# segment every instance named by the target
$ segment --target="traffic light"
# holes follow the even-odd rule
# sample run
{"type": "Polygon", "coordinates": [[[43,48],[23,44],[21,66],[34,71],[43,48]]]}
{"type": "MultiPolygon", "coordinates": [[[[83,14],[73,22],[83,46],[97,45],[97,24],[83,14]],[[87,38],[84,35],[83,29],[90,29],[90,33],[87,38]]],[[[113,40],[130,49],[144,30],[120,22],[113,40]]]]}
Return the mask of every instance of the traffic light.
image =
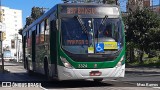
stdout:
{"type": "Polygon", "coordinates": [[[0,40],[2,41],[6,39],[6,33],[1,31],[0,32],[0,40]]]}
{"type": "Polygon", "coordinates": [[[6,39],[6,33],[4,32],[2,32],[2,41],[6,39]]]}
{"type": "Polygon", "coordinates": [[[3,14],[1,10],[0,11],[0,22],[2,22],[2,16],[3,14]]]}
{"type": "Polygon", "coordinates": [[[11,48],[14,49],[15,49],[15,40],[11,40],[11,48]]]}

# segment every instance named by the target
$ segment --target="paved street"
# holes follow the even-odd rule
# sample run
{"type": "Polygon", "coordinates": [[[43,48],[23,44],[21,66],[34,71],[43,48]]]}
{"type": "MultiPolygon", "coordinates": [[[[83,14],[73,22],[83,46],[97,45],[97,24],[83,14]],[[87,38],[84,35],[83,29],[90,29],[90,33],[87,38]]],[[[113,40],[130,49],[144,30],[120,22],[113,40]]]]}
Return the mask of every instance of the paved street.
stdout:
{"type": "MultiPolygon", "coordinates": [[[[105,89],[114,90],[160,90],[160,88],[151,86],[152,87],[137,87],[137,83],[140,84],[147,83],[151,84],[150,83],[157,85],[156,84],[160,85],[160,82],[149,82],[152,81],[160,81],[160,70],[156,68],[148,69],[150,68],[126,68],[126,76],[117,80],[108,81],[106,80],[102,82],[94,82],[90,80],[74,81],[61,81],[43,82],[46,79],[41,75],[37,75],[29,76],[24,69],[22,65],[23,64],[11,63],[5,63],[5,69],[9,71],[8,72],[2,73],[0,73],[0,81],[7,82],[7,81],[11,81],[16,83],[20,83],[16,81],[21,81],[21,83],[29,83],[33,81],[35,81],[35,83],[40,83],[37,81],[42,81],[43,85],[42,86],[44,87],[25,87],[25,88],[23,87],[24,90],[32,89],[33,90],[43,90],[45,89],[50,90],[54,89],[54,90],[58,89],[63,90],[100,90],[107,90],[105,89]]],[[[0,90],[8,90],[12,89],[13,90],[17,90],[17,89],[21,90],[23,88],[13,87],[2,87],[4,88],[0,88],[0,90]]]]}
{"type": "Polygon", "coordinates": [[[159,77],[160,79],[160,69],[158,68],[151,68],[141,67],[137,67],[135,68],[126,68],[126,73],[124,78],[120,80],[125,81],[160,81],[159,77]]]}

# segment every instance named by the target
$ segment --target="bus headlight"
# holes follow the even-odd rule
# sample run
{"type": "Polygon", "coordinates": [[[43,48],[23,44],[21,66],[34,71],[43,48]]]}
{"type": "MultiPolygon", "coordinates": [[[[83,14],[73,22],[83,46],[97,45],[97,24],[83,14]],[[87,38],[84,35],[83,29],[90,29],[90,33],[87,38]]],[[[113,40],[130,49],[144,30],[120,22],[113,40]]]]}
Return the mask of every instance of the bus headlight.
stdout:
{"type": "Polygon", "coordinates": [[[123,55],[120,60],[117,64],[116,66],[118,66],[116,67],[122,66],[124,58],[124,55],[123,55]]]}
{"type": "Polygon", "coordinates": [[[66,68],[71,68],[69,69],[73,68],[71,64],[66,60],[66,58],[60,56],[60,58],[63,64],[66,68]]]}

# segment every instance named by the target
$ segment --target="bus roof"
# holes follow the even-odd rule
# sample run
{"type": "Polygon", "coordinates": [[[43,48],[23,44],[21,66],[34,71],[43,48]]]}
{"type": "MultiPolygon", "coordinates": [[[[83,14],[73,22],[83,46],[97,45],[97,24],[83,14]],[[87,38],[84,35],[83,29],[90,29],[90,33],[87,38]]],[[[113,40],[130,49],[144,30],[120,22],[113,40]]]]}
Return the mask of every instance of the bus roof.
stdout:
{"type": "Polygon", "coordinates": [[[83,6],[87,5],[86,6],[90,5],[97,6],[107,6],[120,7],[118,5],[114,4],[108,4],[96,3],[62,3],[57,5],[69,5],[67,6],[72,5],[78,6],[81,5],[85,5],[83,6]]]}
{"type": "Polygon", "coordinates": [[[42,21],[42,20],[46,18],[50,15],[57,9],[57,5],[56,5],[53,7],[48,11],[40,17],[37,19],[31,24],[23,30],[22,34],[27,31],[28,31],[28,29],[32,28],[34,26],[42,21]]]}
{"type": "Polygon", "coordinates": [[[22,35],[24,33],[34,26],[39,23],[43,20],[48,17],[56,10],[58,10],[56,9],[60,6],[92,6],[105,7],[115,7],[119,8],[119,6],[115,4],[109,5],[111,4],[94,3],[60,3],[62,4],[57,4],[44,14],[39,18],[33,22],[33,23],[23,30],[22,35]]]}

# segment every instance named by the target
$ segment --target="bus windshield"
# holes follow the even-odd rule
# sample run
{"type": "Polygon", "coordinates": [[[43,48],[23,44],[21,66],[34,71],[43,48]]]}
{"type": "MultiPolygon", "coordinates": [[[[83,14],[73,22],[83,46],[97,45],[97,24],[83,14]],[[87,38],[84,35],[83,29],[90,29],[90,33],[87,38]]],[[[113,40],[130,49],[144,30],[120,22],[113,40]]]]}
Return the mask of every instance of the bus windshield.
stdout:
{"type": "Polygon", "coordinates": [[[97,53],[106,54],[111,54],[116,52],[121,49],[123,45],[122,26],[121,19],[117,18],[80,18],[80,20],[76,20],[78,19],[74,17],[72,18],[62,18],[61,21],[61,44],[63,49],[71,53],[76,54],[87,54],[91,53],[93,54],[97,53]],[[114,50],[112,49],[107,48],[107,45],[104,45],[103,50],[103,52],[97,52],[96,49],[97,43],[99,46],[99,43],[106,43],[109,42],[115,42],[117,45],[115,49],[114,50]],[[104,20],[105,19],[107,20],[104,20]]]}

